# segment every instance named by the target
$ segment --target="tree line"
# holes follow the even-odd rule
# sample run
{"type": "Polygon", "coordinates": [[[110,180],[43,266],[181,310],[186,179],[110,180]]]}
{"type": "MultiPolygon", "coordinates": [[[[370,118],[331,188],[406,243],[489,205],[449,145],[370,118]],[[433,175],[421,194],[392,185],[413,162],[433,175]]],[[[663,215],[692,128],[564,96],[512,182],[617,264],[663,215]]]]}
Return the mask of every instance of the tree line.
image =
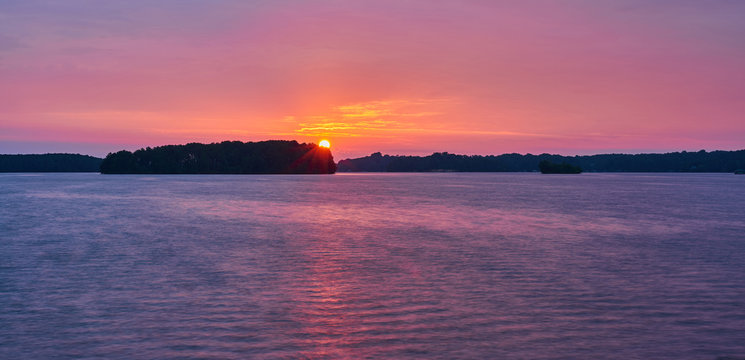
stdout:
{"type": "Polygon", "coordinates": [[[427,156],[401,156],[383,155],[379,152],[361,158],[340,160],[337,171],[344,172],[421,172],[444,171],[475,172],[530,172],[539,170],[538,165],[542,161],[558,164],[564,163],[580,168],[586,172],[733,172],[739,169],[745,169],[745,150],[731,151],[701,151],[695,152],[679,152],[652,154],[610,154],[567,156],[547,154],[536,155],[515,153],[499,155],[460,155],[440,152],[427,156]]]}
{"type": "Polygon", "coordinates": [[[0,172],[98,172],[103,159],[91,156],[78,154],[70,154],[53,153],[49,154],[30,154],[8,155],[0,155],[0,172]]]}
{"type": "Polygon", "coordinates": [[[330,149],[320,147],[315,144],[298,143],[294,141],[271,140],[258,142],[227,141],[209,144],[191,143],[184,145],[171,145],[143,148],[132,152],[124,150],[108,154],[101,164],[100,171],[105,174],[331,174],[337,170],[330,149]]]}
{"type": "MultiPolygon", "coordinates": [[[[204,144],[169,145],[152,148],[148,147],[132,152],[124,150],[108,154],[106,159],[77,154],[0,155],[0,172],[87,172],[118,173],[206,174],[225,173],[241,174],[252,173],[334,173],[337,167],[329,150],[313,144],[301,144],[294,141],[275,141],[256,142],[225,141],[220,143],[204,144]]],[[[701,151],[695,152],[676,152],[660,154],[608,154],[577,156],[566,156],[546,154],[511,154],[479,156],[459,155],[443,152],[425,156],[398,156],[384,155],[379,152],[361,158],[341,160],[338,165],[338,171],[349,172],[421,172],[444,171],[479,172],[530,172],[539,170],[538,164],[542,161],[558,164],[564,163],[581,168],[584,172],[732,172],[745,169],[745,150],[731,151],[701,151]]]]}

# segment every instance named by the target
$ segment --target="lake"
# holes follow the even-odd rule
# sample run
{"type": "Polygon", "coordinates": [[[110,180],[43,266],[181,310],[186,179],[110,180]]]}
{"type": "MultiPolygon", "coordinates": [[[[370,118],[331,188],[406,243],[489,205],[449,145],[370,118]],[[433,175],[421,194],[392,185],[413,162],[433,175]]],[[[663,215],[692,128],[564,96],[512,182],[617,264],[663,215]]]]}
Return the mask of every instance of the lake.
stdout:
{"type": "Polygon", "coordinates": [[[745,357],[745,177],[728,174],[615,174],[545,175],[530,173],[369,174],[321,175],[180,175],[0,174],[0,359],[171,358],[274,359],[278,358],[575,359],[706,359],[745,357]]]}

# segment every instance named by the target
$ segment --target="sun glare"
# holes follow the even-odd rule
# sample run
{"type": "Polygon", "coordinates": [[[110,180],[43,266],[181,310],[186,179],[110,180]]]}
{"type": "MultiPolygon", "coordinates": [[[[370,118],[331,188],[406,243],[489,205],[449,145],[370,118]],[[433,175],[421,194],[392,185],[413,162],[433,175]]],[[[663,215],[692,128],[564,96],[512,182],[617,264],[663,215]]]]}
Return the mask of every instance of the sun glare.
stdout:
{"type": "Polygon", "coordinates": [[[327,140],[322,140],[319,142],[319,146],[322,147],[326,148],[330,148],[330,142],[327,140]]]}

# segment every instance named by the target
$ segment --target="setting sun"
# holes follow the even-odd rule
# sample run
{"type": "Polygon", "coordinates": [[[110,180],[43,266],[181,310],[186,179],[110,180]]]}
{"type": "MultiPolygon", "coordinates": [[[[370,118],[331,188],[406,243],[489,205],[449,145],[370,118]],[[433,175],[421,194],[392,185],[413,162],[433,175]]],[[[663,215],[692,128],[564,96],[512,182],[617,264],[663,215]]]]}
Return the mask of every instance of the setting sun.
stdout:
{"type": "Polygon", "coordinates": [[[330,142],[327,140],[322,140],[319,142],[319,146],[322,147],[326,148],[330,148],[330,142]]]}

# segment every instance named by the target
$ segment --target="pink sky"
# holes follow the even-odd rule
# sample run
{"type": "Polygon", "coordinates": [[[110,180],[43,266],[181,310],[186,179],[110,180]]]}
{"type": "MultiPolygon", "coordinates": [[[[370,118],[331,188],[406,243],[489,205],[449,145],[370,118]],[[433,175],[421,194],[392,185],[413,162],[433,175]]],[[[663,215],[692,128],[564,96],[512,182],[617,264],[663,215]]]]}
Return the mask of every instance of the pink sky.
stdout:
{"type": "Polygon", "coordinates": [[[361,156],[377,151],[393,154],[427,154],[437,151],[471,154],[495,154],[514,152],[577,154],[745,148],[745,1],[439,1],[435,0],[381,1],[245,1],[229,0],[103,1],[75,0],[57,1],[3,0],[0,4],[0,153],[76,152],[101,156],[111,151],[168,144],[237,140],[296,139],[305,143],[330,139],[336,159],[361,156]]]}

